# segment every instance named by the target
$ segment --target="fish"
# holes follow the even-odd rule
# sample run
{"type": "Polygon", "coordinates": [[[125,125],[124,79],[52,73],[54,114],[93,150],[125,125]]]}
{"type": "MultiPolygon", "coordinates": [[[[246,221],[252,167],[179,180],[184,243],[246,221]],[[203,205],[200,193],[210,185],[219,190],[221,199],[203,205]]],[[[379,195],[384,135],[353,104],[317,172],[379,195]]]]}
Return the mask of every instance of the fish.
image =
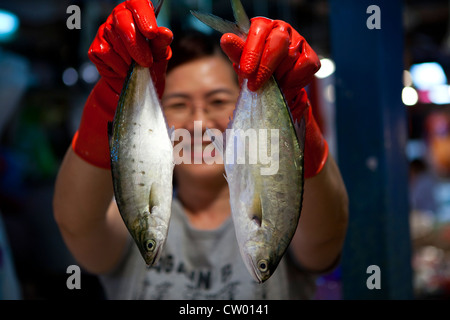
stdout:
{"type": "MultiPolygon", "coordinates": [[[[304,183],[304,155],[305,119],[294,122],[284,97],[273,75],[257,92],[248,90],[246,78],[242,84],[240,94],[226,132],[221,135],[208,128],[207,132],[213,142],[216,149],[222,154],[225,168],[225,176],[229,188],[231,212],[240,253],[248,271],[258,283],[263,283],[272,276],[289,246],[298,224],[302,207],[304,183]],[[235,133],[250,130],[271,132],[265,136],[266,151],[277,157],[278,168],[269,173],[263,171],[268,169],[260,157],[255,163],[239,163],[237,154],[240,148],[249,151],[251,146],[244,141],[249,135],[235,133]]],[[[236,22],[230,22],[211,14],[191,11],[194,16],[217,31],[224,33],[231,32],[238,35],[245,40],[249,30],[250,22],[239,0],[231,0],[236,22]]],[[[259,140],[259,146],[264,145],[259,140]]]]}
{"type": "MultiPolygon", "coordinates": [[[[113,121],[108,124],[109,143],[114,194],[119,211],[126,226],[147,265],[152,266],[158,262],[167,236],[170,220],[173,189],[172,182],[174,165],[173,146],[170,138],[171,134],[166,122],[157,93],[148,68],[143,67],[132,61],[129,71],[125,80],[113,121]]],[[[163,1],[160,1],[155,12],[159,11],[163,1]]]]}

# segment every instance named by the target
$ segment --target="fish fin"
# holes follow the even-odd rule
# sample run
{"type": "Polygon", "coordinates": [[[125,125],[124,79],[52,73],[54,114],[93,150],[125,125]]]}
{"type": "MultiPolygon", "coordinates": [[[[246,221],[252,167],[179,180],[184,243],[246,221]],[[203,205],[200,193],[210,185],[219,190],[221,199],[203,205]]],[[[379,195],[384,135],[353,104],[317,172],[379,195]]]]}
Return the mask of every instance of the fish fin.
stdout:
{"type": "Polygon", "coordinates": [[[306,125],[305,118],[304,115],[298,124],[298,120],[295,120],[294,127],[298,138],[299,144],[301,150],[304,150],[305,141],[306,131],[306,125]]]}
{"type": "Polygon", "coordinates": [[[223,158],[225,153],[224,150],[224,140],[223,135],[221,131],[217,129],[212,129],[206,128],[205,132],[206,132],[208,136],[211,140],[213,144],[216,149],[220,154],[222,157],[223,158]],[[219,133],[221,134],[217,134],[217,131],[221,132],[219,133]]]}
{"type": "Polygon", "coordinates": [[[260,228],[261,226],[263,214],[262,209],[261,195],[259,194],[255,194],[253,198],[253,201],[251,209],[249,212],[249,218],[255,222],[260,228]]]}
{"type": "Polygon", "coordinates": [[[158,207],[160,205],[159,203],[158,190],[159,188],[157,183],[152,183],[150,187],[149,194],[149,210],[150,214],[154,213],[152,212],[154,207],[158,207]]]}
{"type": "Polygon", "coordinates": [[[233,14],[236,22],[232,22],[211,14],[207,14],[196,11],[191,10],[191,14],[195,16],[199,20],[210,27],[222,33],[232,33],[237,35],[245,40],[247,36],[250,26],[250,21],[246,13],[240,0],[231,0],[232,10],[233,8],[233,14]]]}

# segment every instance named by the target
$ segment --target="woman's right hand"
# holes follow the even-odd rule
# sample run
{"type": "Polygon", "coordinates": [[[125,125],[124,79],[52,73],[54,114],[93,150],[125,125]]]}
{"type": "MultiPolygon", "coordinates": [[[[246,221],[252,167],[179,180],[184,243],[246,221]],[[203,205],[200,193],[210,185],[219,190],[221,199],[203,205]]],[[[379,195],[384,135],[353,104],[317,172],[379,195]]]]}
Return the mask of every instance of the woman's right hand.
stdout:
{"type": "Polygon", "coordinates": [[[156,90],[161,98],[164,90],[166,68],[172,53],[170,46],[173,38],[172,32],[166,28],[157,26],[153,5],[149,0],[128,0],[118,5],[100,27],[88,53],[90,60],[96,65],[101,77],[87,99],[79,128],[72,141],[72,148],[76,154],[87,162],[98,167],[106,169],[110,169],[109,142],[107,132],[107,123],[113,120],[121,91],[132,60],[142,66],[149,68],[156,90]]]}
{"type": "Polygon", "coordinates": [[[168,61],[171,57],[171,51],[170,44],[173,38],[172,32],[167,28],[157,26],[153,4],[148,0],[128,0],[116,6],[105,22],[100,27],[95,38],[90,47],[88,54],[89,58],[96,66],[101,76],[106,79],[116,92],[120,93],[132,59],[138,64],[151,69],[153,80],[160,96],[162,95],[164,88],[165,73],[168,61]]]}

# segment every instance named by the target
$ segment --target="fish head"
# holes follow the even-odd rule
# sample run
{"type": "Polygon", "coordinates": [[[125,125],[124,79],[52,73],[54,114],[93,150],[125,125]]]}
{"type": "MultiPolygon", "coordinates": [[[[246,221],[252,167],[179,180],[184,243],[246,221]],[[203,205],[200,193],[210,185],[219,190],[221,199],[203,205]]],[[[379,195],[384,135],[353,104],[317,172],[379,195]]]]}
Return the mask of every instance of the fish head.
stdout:
{"type": "Polygon", "coordinates": [[[167,228],[153,215],[147,212],[146,213],[139,215],[130,231],[136,243],[143,258],[148,266],[152,266],[157,263],[162,252],[162,249],[164,245],[167,232],[167,228]]]}
{"type": "Polygon", "coordinates": [[[243,248],[244,252],[243,256],[245,264],[250,273],[257,282],[262,283],[269,279],[275,270],[280,260],[275,251],[268,247],[262,242],[252,242],[254,243],[249,243],[243,248]]]}
{"type": "Polygon", "coordinates": [[[272,239],[269,239],[271,232],[267,232],[267,222],[263,222],[263,206],[261,198],[260,185],[253,178],[249,166],[245,167],[235,166],[233,171],[228,171],[228,182],[236,188],[230,188],[230,202],[235,228],[236,236],[242,257],[248,271],[258,283],[262,283],[268,279],[274,272],[278,263],[274,251],[270,244],[272,239]]]}
{"type": "Polygon", "coordinates": [[[159,259],[163,247],[164,239],[158,236],[158,232],[151,231],[147,231],[142,235],[142,239],[138,246],[143,257],[147,265],[150,266],[155,265],[159,259]]]}

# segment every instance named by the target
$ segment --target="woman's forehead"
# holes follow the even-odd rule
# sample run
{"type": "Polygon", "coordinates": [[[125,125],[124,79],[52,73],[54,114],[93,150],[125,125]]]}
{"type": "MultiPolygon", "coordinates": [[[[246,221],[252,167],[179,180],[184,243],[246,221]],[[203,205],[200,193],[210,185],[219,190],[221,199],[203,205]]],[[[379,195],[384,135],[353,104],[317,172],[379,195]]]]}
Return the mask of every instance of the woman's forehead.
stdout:
{"type": "Polygon", "coordinates": [[[216,55],[212,55],[199,58],[186,62],[177,66],[168,72],[168,76],[172,74],[177,73],[183,72],[190,69],[198,69],[200,66],[204,71],[211,67],[216,68],[225,69],[229,69],[233,72],[232,63],[222,55],[216,55]]]}
{"type": "Polygon", "coordinates": [[[202,58],[191,61],[178,66],[169,72],[166,77],[166,92],[174,90],[179,91],[182,89],[194,89],[203,86],[209,86],[213,87],[220,84],[233,86],[237,86],[236,76],[231,63],[222,57],[217,55],[202,58]]]}

